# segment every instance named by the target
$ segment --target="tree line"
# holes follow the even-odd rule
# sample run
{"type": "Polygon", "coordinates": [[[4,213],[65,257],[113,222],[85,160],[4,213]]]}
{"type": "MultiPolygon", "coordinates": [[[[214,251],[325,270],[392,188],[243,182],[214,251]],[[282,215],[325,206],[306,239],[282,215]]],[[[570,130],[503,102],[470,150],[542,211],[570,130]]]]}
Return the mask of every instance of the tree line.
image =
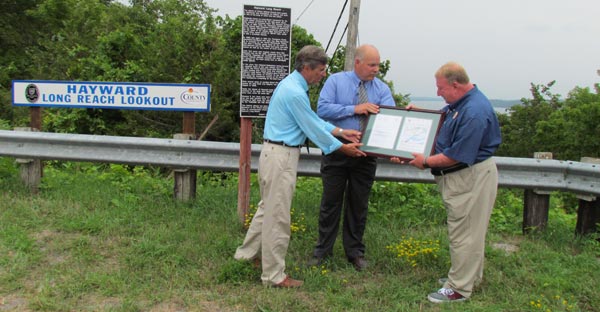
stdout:
{"type": "MultiPolygon", "coordinates": [[[[196,129],[204,130],[217,115],[218,120],[207,132],[204,140],[239,142],[239,106],[242,17],[216,16],[214,10],[201,0],[130,0],[129,6],[113,0],[2,0],[0,7],[0,80],[0,128],[22,127],[29,124],[29,108],[11,106],[11,80],[53,80],[174,83],[211,83],[211,113],[196,114],[196,129]]],[[[537,150],[554,152],[554,158],[577,160],[583,156],[600,157],[600,87],[596,84],[594,90],[576,87],[564,98],[551,92],[552,82],[543,85],[531,84],[531,98],[523,98],[520,105],[513,106],[506,115],[500,115],[504,142],[497,153],[502,156],[531,157],[537,150]]],[[[177,112],[94,109],[48,108],[43,110],[42,131],[108,135],[157,137],[171,137],[182,130],[182,114],[177,112]]],[[[302,27],[294,25],[292,29],[292,60],[300,48],[309,44],[322,45],[302,27]]],[[[396,94],[393,84],[384,77],[392,65],[385,59],[382,63],[380,78],[389,84],[399,106],[407,105],[410,95],[396,94]]],[[[330,60],[329,73],[343,70],[345,50],[339,46],[330,60]]],[[[263,119],[253,119],[253,142],[260,142],[263,119]]],[[[316,103],[320,88],[312,88],[310,92],[312,103],[316,103]]]]}

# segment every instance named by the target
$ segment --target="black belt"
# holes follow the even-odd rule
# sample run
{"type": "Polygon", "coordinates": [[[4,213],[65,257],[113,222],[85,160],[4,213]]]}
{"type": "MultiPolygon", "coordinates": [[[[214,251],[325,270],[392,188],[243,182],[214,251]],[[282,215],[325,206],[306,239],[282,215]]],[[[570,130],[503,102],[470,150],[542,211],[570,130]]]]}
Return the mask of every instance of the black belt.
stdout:
{"type": "Polygon", "coordinates": [[[469,165],[465,163],[459,163],[450,167],[442,168],[433,168],[431,169],[431,173],[435,176],[441,176],[454,172],[461,170],[465,168],[469,167],[469,165]]]}
{"type": "Polygon", "coordinates": [[[271,141],[273,140],[264,139],[264,142],[267,143],[278,145],[279,145],[292,148],[299,148],[303,146],[301,145],[289,145],[281,141],[271,141]]]}

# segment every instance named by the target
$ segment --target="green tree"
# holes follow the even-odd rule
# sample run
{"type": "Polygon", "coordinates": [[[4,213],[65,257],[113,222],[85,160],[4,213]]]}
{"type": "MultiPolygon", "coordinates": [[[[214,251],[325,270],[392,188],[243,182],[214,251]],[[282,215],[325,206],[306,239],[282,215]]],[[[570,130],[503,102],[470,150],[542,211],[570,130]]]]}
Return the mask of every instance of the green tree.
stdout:
{"type": "Polygon", "coordinates": [[[31,16],[30,12],[40,4],[43,0],[2,0],[0,4],[0,51],[0,118],[9,122],[9,124],[24,123],[27,121],[28,113],[28,109],[13,109],[11,106],[11,84],[12,80],[26,79],[30,78],[31,64],[31,57],[35,54],[38,49],[38,41],[39,37],[38,30],[45,27],[39,20],[31,16]]]}
{"type": "MultiPolygon", "coordinates": [[[[23,0],[3,2],[0,12],[0,22],[3,27],[0,39],[3,48],[0,53],[0,118],[13,126],[21,126],[28,123],[28,108],[15,108],[10,105],[10,83],[12,79],[64,80],[73,81],[158,82],[181,83],[211,83],[211,112],[196,114],[196,131],[203,131],[212,120],[218,117],[217,121],[207,133],[205,140],[226,141],[239,141],[239,105],[242,17],[213,17],[214,11],[201,0],[131,0],[129,5],[109,0],[23,0]]],[[[136,136],[169,137],[182,130],[182,114],[177,112],[153,111],[54,108],[43,110],[43,131],[136,136]]],[[[291,60],[300,48],[308,44],[321,45],[304,29],[295,25],[292,29],[291,60]]],[[[255,142],[260,142],[264,119],[254,119],[255,142]]],[[[321,88],[311,88],[311,99],[315,104],[321,88]]],[[[381,79],[391,67],[389,61],[383,61],[381,79]]],[[[337,53],[331,61],[335,61],[344,54],[337,53]]]]}
{"type": "Polygon", "coordinates": [[[501,125],[503,141],[497,153],[499,156],[522,157],[532,158],[535,152],[543,152],[547,151],[545,146],[540,142],[536,136],[538,122],[548,119],[551,114],[562,106],[560,99],[560,95],[552,93],[550,89],[554,85],[554,81],[544,85],[539,85],[531,84],[532,99],[521,99],[522,105],[515,105],[510,108],[508,118],[503,117],[499,118],[501,125]]]}
{"type": "Polygon", "coordinates": [[[571,160],[578,161],[583,157],[600,157],[600,125],[598,121],[600,120],[600,88],[597,84],[595,87],[595,93],[592,93],[589,88],[576,88],[571,91],[565,100],[562,108],[552,113],[547,120],[540,120],[537,125],[535,136],[536,141],[548,151],[552,152],[555,159],[571,160]]]}

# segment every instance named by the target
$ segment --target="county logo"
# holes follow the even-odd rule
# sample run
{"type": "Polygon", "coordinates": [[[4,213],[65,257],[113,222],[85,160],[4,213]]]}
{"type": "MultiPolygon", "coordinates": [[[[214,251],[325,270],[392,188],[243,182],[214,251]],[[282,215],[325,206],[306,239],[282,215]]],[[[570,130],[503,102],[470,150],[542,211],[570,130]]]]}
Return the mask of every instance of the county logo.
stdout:
{"type": "Polygon", "coordinates": [[[194,106],[199,105],[203,105],[206,101],[206,95],[203,94],[193,88],[189,87],[188,90],[180,94],[180,98],[183,103],[188,104],[194,106]]]}

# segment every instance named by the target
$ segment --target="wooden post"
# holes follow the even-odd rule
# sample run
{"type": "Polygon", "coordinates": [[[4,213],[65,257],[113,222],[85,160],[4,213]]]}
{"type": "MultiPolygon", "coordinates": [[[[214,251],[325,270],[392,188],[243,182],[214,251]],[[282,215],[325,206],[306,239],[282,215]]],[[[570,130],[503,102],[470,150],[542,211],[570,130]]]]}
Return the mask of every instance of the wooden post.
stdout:
{"type": "Polygon", "coordinates": [[[600,223],[600,199],[593,196],[594,200],[579,199],[579,203],[577,219],[576,230],[576,235],[585,235],[597,232],[597,224],[600,223]]]}
{"type": "MultiPolygon", "coordinates": [[[[597,226],[600,222],[600,200],[596,196],[586,195],[577,195],[579,202],[577,219],[576,230],[576,235],[585,235],[597,232],[597,226]]],[[[600,164],[600,159],[596,158],[584,157],[581,160],[582,163],[587,163],[600,164]]]]}
{"type": "Polygon", "coordinates": [[[30,127],[39,131],[41,130],[42,124],[41,107],[30,107],[30,127]]]}
{"type": "Polygon", "coordinates": [[[548,222],[549,202],[549,193],[540,192],[539,190],[525,189],[524,194],[524,201],[523,228],[523,233],[526,234],[534,230],[544,230],[548,222]]]}
{"type": "MultiPolygon", "coordinates": [[[[41,181],[42,173],[42,164],[41,160],[37,159],[25,159],[17,158],[16,161],[20,166],[20,177],[23,182],[29,189],[32,193],[37,194],[39,191],[39,186],[41,181]]],[[[13,130],[18,131],[29,131],[36,132],[39,130],[34,128],[28,127],[17,127],[13,130]]]]}
{"type": "MultiPolygon", "coordinates": [[[[550,192],[549,191],[539,190],[525,189],[524,194],[524,207],[522,231],[525,235],[533,230],[543,230],[547,225],[548,220],[550,192]]],[[[537,152],[533,154],[535,159],[552,159],[552,153],[544,152],[537,152]]]]}
{"type": "Polygon", "coordinates": [[[241,117],[240,142],[240,154],[239,165],[238,188],[238,208],[237,206],[238,217],[241,223],[244,224],[249,205],[250,195],[250,185],[251,163],[252,124],[252,119],[241,117]]]}
{"type": "Polygon", "coordinates": [[[345,59],[344,70],[349,71],[353,70],[354,66],[354,60],[355,52],[357,44],[358,31],[358,27],[360,8],[360,0],[351,0],[350,4],[348,26],[347,43],[346,41],[345,59]]]}
{"type": "MultiPolygon", "coordinates": [[[[43,175],[43,163],[40,159],[36,159],[29,165],[33,168],[29,168],[29,176],[36,181],[31,181],[30,187],[32,192],[37,193],[39,190],[39,184],[43,175]]],[[[30,107],[30,123],[31,131],[41,131],[42,127],[42,107],[30,107]]]]}
{"type": "Polygon", "coordinates": [[[183,115],[183,129],[182,129],[184,134],[188,134],[194,136],[195,136],[195,116],[194,112],[184,112],[183,115]]]}
{"type": "MultiPolygon", "coordinates": [[[[39,191],[39,187],[43,173],[43,162],[39,159],[15,159],[20,165],[20,176],[22,181],[29,189],[32,193],[37,194],[39,191]]],[[[41,130],[42,126],[42,112],[41,107],[30,107],[30,127],[19,127],[14,129],[17,131],[31,131],[36,132],[41,130]]]]}
{"type": "MultiPolygon", "coordinates": [[[[193,200],[196,196],[197,174],[197,170],[193,169],[176,169],[174,172],[174,198],[178,200],[185,201],[193,200]]],[[[195,139],[195,116],[194,112],[184,112],[183,119],[183,134],[174,134],[174,139],[181,140],[191,140],[195,139]]]]}

